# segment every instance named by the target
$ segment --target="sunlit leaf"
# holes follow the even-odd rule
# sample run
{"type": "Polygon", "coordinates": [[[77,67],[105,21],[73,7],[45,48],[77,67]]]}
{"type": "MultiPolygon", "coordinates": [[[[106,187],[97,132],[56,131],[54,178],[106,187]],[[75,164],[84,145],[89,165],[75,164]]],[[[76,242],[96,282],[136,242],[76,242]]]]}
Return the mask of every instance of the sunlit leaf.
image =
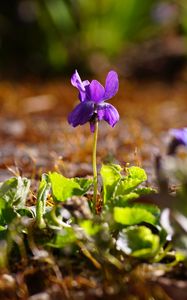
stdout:
{"type": "Polygon", "coordinates": [[[74,181],[77,182],[84,193],[86,193],[89,189],[93,182],[93,181],[92,179],[84,178],[80,178],[76,177],[75,176],[74,181]]]}
{"type": "Polygon", "coordinates": [[[6,230],[6,228],[5,227],[0,225],[0,232],[6,230]]]}
{"type": "Polygon", "coordinates": [[[159,211],[155,206],[147,205],[135,204],[135,205],[123,207],[114,207],[114,220],[118,223],[125,225],[134,225],[139,224],[143,222],[146,222],[154,225],[156,224],[158,219],[157,215],[159,211]]]}
{"type": "Polygon", "coordinates": [[[98,224],[94,224],[92,220],[84,220],[80,222],[80,225],[84,230],[86,234],[91,236],[96,234],[101,228],[102,227],[98,224]]]}
{"type": "Polygon", "coordinates": [[[62,175],[55,172],[53,173],[49,173],[49,177],[51,184],[52,189],[52,193],[54,200],[60,201],[64,201],[68,198],[76,194],[76,190],[78,190],[80,189],[80,185],[72,178],[72,179],[67,178],[62,175]]]}
{"type": "Polygon", "coordinates": [[[127,169],[128,175],[126,176],[121,180],[116,188],[115,192],[115,196],[118,196],[130,193],[131,192],[139,185],[145,181],[147,180],[147,176],[144,170],[141,168],[133,166],[127,169]]]}
{"type": "Polygon", "coordinates": [[[117,240],[117,249],[123,251],[125,254],[133,256],[139,258],[150,258],[154,256],[158,252],[159,248],[159,236],[155,234],[153,234],[151,230],[148,228],[144,226],[132,226],[126,229],[125,230],[124,228],[122,232],[120,232],[117,240]]]}
{"type": "Polygon", "coordinates": [[[151,194],[155,194],[157,191],[154,189],[150,187],[141,187],[134,190],[134,192],[140,196],[150,195],[151,194]]]}
{"type": "Polygon", "coordinates": [[[133,191],[126,194],[119,195],[114,198],[114,206],[126,206],[128,201],[134,200],[142,196],[144,196],[156,193],[156,190],[153,189],[149,187],[141,187],[143,188],[139,188],[133,189],[133,191]]]}
{"type": "Polygon", "coordinates": [[[145,170],[141,168],[136,166],[131,166],[133,167],[129,167],[127,170],[130,178],[135,179],[140,183],[146,180],[147,180],[147,176],[145,170]]]}
{"type": "Polygon", "coordinates": [[[58,173],[54,172],[55,173],[49,173],[49,177],[51,184],[52,189],[52,193],[54,200],[59,201],[64,201],[69,198],[73,196],[79,196],[84,195],[87,191],[91,184],[91,180],[89,179],[81,179],[83,180],[76,178],[67,178],[62,175],[58,173]]]}
{"type": "Polygon", "coordinates": [[[115,206],[124,206],[124,205],[126,206],[128,201],[136,199],[140,196],[139,195],[137,192],[130,192],[130,193],[122,195],[117,196],[115,199],[115,206]]]}
{"type": "Polygon", "coordinates": [[[121,178],[121,174],[119,173],[123,170],[122,169],[120,165],[110,164],[105,165],[103,164],[100,171],[102,179],[103,185],[103,199],[105,204],[107,200],[109,200],[113,197],[114,191],[121,178]]]}
{"type": "Polygon", "coordinates": [[[138,198],[140,195],[147,194],[151,193],[153,190],[149,188],[143,187],[145,188],[137,188],[140,184],[147,180],[147,176],[144,170],[138,167],[131,167],[126,169],[127,175],[123,176],[121,173],[122,169],[119,165],[111,164],[102,165],[101,171],[101,175],[103,183],[103,195],[104,203],[110,200],[110,205],[113,204],[115,205],[116,202],[120,202],[121,204],[130,200],[138,198]]]}
{"type": "Polygon", "coordinates": [[[0,189],[0,199],[1,199],[8,203],[9,206],[14,205],[16,205],[18,209],[19,208],[22,208],[25,204],[27,196],[29,192],[30,184],[30,180],[26,178],[23,178],[19,176],[17,177],[13,177],[7,180],[1,184],[0,189]]]}

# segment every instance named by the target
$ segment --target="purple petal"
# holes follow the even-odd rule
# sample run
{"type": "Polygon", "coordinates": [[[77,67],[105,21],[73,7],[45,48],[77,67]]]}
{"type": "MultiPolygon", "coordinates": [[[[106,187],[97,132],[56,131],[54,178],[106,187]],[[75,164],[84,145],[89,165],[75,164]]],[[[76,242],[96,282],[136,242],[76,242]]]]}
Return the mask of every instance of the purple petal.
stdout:
{"type": "Polygon", "coordinates": [[[112,98],[117,93],[119,86],[119,82],[117,73],[114,71],[110,71],[107,76],[105,85],[105,89],[104,100],[106,100],[112,98]]]}
{"type": "Polygon", "coordinates": [[[71,79],[71,84],[80,90],[84,91],[85,89],[82,81],[76,69],[75,72],[72,76],[71,79]]]}
{"type": "Polygon", "coordinates": [[[87,80],[85,80],[82,82],[84,87],[85,87],[91,83],[87,80]]]}
{"type": "Polygon", "coordinates": [[[68,121],[71,126],[75,127],[79,125],[82,125],[89,121],[94,113],[94,103],[90,101],[85,101],[87,102],[82,102],[75,107],[73,111],[72,111],[68,117],[68,121]]]}
{"type": "Polygon", "coordinates": [[[171,135],[179,142],[185,146],[187,146],[187,128],[183,128],[179,129],[174,129],[170,130],[171,135]]]}
{"type": "Polygon", "coordinates": [[[95,102],[96,103],[102,102],[103,100],[103,98],[105,91],[104,87],[96,80],[92,80],[90,84],[86,88],[88,99],[95,102]]]}
{"type": "Polygon", "coordinates": [[[79,90],[79,100],[82,102],[87,100],[87,96],[85,87],[89,85],[91,83],[87,80],[86,80],[82,82],[85,90],[83,91],[79,90]]]}
{"type": "Polygon", "coordinates": [[[105,120],[110,126],[114,127],[115,125],[119,120],[119,114],[115,107],[112,105],[107,103],[103,103],[103,104],[98,105],[98,111],[97,109],[98,118],[99,122],[101,120],[105,120]]]}
{"type": "Polygon", "coordinates": [[[86,99],[86,92],[85,87],[89,85],[91,83],[88,80],[82,81],[77,71],[77,70],[74,71],[76,72],[72,75],[71,80],[72,85],[76,87],[77,89],[78,87],[79,93],[79,98],[81,102],[85,101],[86,99]]]}

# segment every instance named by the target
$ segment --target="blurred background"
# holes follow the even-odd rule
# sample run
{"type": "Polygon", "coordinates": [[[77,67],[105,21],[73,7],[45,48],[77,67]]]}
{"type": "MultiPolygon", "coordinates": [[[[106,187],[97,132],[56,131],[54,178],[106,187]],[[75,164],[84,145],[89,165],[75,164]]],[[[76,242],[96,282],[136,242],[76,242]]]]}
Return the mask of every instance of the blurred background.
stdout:
{"type": "Polygon", "coordinates": [[[134,76],[138,78],[154,77],[172,79],[182,70],[186,63],[187,51],[187,0],[181,0],[102,0],[9,0],[0,2],[0,73],[4,76],[22,76],[34,74],[40,76],[56,76],[64,74],[69,75],[76,68],[93,73],[99,73],[104,72],[112,66],[116,67],[124,77],[134,76]]]}

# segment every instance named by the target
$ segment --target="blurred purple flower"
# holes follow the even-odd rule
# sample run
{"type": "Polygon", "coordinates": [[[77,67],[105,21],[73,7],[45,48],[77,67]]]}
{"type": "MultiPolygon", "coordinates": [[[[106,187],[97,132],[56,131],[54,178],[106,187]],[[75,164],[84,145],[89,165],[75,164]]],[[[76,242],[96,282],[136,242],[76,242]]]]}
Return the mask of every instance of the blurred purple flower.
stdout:
{"type": "Polygon", "coordinates": [[[171,135],[181,144],[185,146],[187,146],[187,126],[186,128],[176,129],[174,129],[170,130],[171,135]]]}
{"type": "Polygon", "coordinates": [[[183,145],[187,147],[187,126],[186,128],[176,129],[172,129],[171,128],[170,133],[173,138],[170,143],[168,147],[168,153],[169,155],[173,155],[176,154],[176,153],[178,146],[183,145]]]}
{"type": "Polygon", "coordinates": [[[91,83],[88,80],[82,81],[76,69],[71,79],[72,85],[76,87],[79,91],[79,98],[80,102],[73,110],[68,117],[68,122],[74,127],[85,124],[85,123],[90,122],[90,128],[93,133],[95,129],[95,124],[96,118],[98,121],[105,120],[112,128],[119,120],[119,114],[115,107],[108,103],[105,103],[105,101],[113,97],[117,93],[119,85],[118,76],[116,72],[110,71],[107,76],[105,84],[105,88],[96,80],[92,80],[91,83]]]}

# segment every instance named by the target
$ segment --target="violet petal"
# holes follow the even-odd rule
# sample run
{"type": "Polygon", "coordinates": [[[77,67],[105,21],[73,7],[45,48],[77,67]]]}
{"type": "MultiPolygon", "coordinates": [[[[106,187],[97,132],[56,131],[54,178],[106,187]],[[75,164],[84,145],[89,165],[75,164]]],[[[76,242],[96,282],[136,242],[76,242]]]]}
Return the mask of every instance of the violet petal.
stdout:
{"type": "Polygon", "coordinates": [[[84,87],[84,91],[79,90],[79,100],[82,102],[87,100],[87,96],[85,87],[89,85],[91,83],[87,80],[83,81],[82,83],[84,87]]]}
{"type": "Polygon", "coordinates": [[[82,81],[76,69],[75,72],[72,76],[71,79],[71,84],[80,90],[84,91],[85,89],[82,81]]]}
{"type": "Polygon", "coordinates": [[[119,82],[117,73],[114,71],[110,71],[107,76],[105,86],[105,92],[103,100],[106,100],[112,98],[117,93],[119,86],[119,82]]]}
{"type": "Polygon", "coordinates": [[[74,127],[79,126],[77,125],[82,125],[89,121],[90,121],[91,118],[94,112],[94,103],[90,101],[84,101],[86,102],[82,102],[75,107],[73,111],[69,114],[68,119],[69,124],[73,126],[74,127]]]}
{"type": "Polygon", "coordinates": [[[77,70],[74,71],[76,72],[72,75],[71,80],[72,85],[76,87],[79,91],[79,98],[81,102],[85,101],[86,99],[86,94],[85,87],[89,85],[91,83],[88,80],[82,81],[77,71],[77,70]]]}
{"type": "Polygon", "coordinates": [[[115,125],[119,120],[119,114],[116,108],[112,105],[107,103],[103,103],[103,104],[98,105],[97,112],[99,121],[104,120],[111,126],[114,127],[115,125]]]}
{"type": "Polygon", "coordinates": [[[91,85],[86,86],[86,90],[89,101],[90,100],[96,103],[100,103],[103,99],[104,93],[105,95],[105,90],[103,86],[96,80],[92,80],[90,84],[91,85]]]}

